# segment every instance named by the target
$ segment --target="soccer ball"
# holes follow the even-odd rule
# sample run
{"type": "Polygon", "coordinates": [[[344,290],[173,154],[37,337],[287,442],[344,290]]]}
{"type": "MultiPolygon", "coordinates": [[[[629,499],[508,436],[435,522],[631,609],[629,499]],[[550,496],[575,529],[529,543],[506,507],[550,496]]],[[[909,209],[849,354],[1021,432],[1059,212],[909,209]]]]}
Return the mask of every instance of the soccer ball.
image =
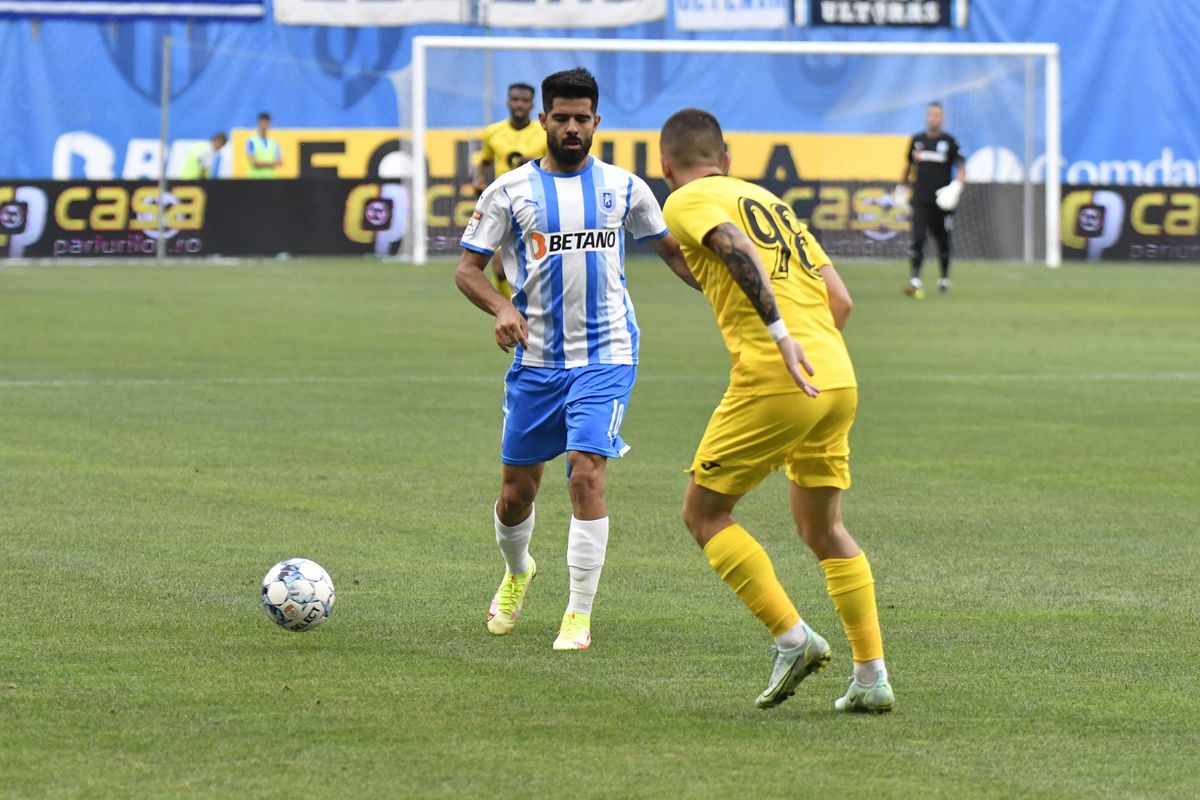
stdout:
{"type": "Polygon", "coordinates": [[[330,616],[335,602],[334,586],[327,572],[316,562],[301,558],[293,558],[279,562],[270,569],[264,577],[262,585],[262,601],[265,612],[277,624],[289,631],[304,632],[317,626],[330,616]]]}

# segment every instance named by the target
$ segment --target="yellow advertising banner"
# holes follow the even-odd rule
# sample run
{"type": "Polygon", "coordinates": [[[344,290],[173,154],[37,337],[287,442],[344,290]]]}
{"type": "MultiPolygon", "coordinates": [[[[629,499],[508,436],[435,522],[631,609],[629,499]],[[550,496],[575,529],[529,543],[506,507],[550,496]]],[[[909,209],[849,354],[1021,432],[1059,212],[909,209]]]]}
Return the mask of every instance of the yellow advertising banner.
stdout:
{"type": "MultiPolygon", "coordinates": [[[[820,181],[824,180],[895,181],[902,171],[908,137],[901,135],[752,132],[726,132],[734,175],[748,179],[820,181]]],[[[402,149],[408,150],[409,133],[388,129],[276,129],[270,134],[281,146],[283,163],[278,172],[278,178],[321,177],[356,179],[372,177],[384,159],[402,149]]],[[[657,130],[601,130],[596,133],[592,155],[650,178],[661,177],[657,130]]],[[[439,129],[429,131],[426,142],[431,179],[435,181],[468,181],[479,146],[479,131],[464,129],[439,129]]],[[[252,129],[234,129],[232,138],[234,178],[247,176],[246,144],[252,129]]]]}

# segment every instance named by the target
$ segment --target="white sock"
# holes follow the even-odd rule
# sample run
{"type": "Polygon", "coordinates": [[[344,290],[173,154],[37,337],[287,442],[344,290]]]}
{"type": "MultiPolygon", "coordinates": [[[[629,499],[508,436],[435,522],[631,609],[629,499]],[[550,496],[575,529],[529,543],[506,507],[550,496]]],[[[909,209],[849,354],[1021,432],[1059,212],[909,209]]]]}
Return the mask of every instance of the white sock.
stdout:
{"type": "Polygon", "coordinates": [[[917,288],[921,288],[923,284],[921,278],[917,277],[910,278],[910,283],[913,287],[917,288]]]}
{"type": "Polygon", "coordinates": [[[518,575],[528,571],[529,545],[535,522],[535,508],[531,505],[529,516],[523,521],[514,526],[505,526],[500,520],[494,508],[494,521],[496,540],[501,550],[509,572],[518,575]]]}
{"type": "Polygon", "coordinates": [[[861,685],[868,686],[874,684],[879,677],[887,680],[887,672],[883,658],[869,660],[865,662],[855,662],[854,667],[854,678],[857,683],[861,685]]]}
{"type": "Polygon", "coordinates": [[[781,634],[775,637],[776,646],[781,650],[789,651],[805,645],[808,640],[808,632],[802,619],[796,623],[793,627],[781,634]]]}
{"type": "Polygon", "coordinates": [[[570,594],[567,612],[590,614],[605,558],[609,532],[609,517],[592,520],[579,520],[572,515],[568,535],[567,558],[570,575],[570,594]]]}

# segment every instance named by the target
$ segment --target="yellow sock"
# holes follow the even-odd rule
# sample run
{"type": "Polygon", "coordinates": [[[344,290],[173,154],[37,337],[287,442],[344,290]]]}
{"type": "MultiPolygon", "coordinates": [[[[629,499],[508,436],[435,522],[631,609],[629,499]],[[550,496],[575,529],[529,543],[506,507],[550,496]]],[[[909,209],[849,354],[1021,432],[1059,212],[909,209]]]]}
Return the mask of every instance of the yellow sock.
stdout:
{"type": "Polygon", "coordinates": [[[864,552],[848,559],[830,558],[819,562],[825,574],[828,592],[833,601],[851,645],[853,661],[862,662],[884,657],[882,637],[879,625],[872,572],[864,552]]]}
{"type": "Polygon", "coordinates": [[[505,299],[511,300],[513,294],[509,283],[506,278],[493,274],[492,278],[493,284],[498,292],[505,297],[505,299]]]}
{"type": "Polygon", "coordinates": [[[775,574],[771,560],[760,544],[740,525],[734,524],[716,534],[704,547],[704,552],[714,570],[737,595],[747,607],[768,629],[772,635],[777,636],[789,630],[800,621],[800,616],[775,574]]]}

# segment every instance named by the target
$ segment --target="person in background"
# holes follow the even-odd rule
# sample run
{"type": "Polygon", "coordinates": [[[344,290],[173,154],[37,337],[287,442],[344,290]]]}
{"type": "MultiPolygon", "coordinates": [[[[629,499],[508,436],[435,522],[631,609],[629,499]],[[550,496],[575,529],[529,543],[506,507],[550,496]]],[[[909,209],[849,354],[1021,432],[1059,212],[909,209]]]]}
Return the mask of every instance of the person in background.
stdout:
{"type": "Polygon", "coordinates": [[[277,170],[282,165],[281,148],[278,141],[268,136],[272,120],[271,115],[267,112],[261,112],[258,116],[256,133],[250,137],[247,143],[247,154],[249,165],[246,177],[258,179],[272,179],[277,177],[277,170]]]}
{"type": "Polygon", "coordinates": [[[950,287],[950,236],[952,216],[966,179],[965,160],[956,138],[943,130],[945,112],[941,103],[933,102],[927,106],[925,116],[926,130],[911,137],[909,144],[904,169],[895,194],[902,208],[911,196],[912,235],[910,253],[910,280],[902,290],[907,296],[923,299],[924,291],[920,276],[927,233],[932,231],[939,253],[940,277],[938,283],[939,293],[946,294],[950,287]]]}
{"type": "MultiPolygon", "coordinates": [[[[532,125],[531,116],[535,95],[534,87],[525,83],[513,83],[507,89],[507,107],[510,117],[487,126],[482,137],[482,148],[473,179],[473,187],[477,193],[482,193],[491,181],[535,158],[539,158],[546,154],[546,134],[541,125],[532,125]]],[[[498,253],[491,262],[493,286],[507,299],[512,299],[512,289],[504,272],[501,257],[498,253]]]]}
{"type": "Polygon", "coordinates": [[[219,178],[222,165],[222,151],[228,141],[227,136],[224,132],[216,132],[208,142],[201,142],[192,147],[186,155],[179,177],[184,180],[206,180],[219,178]]]}

